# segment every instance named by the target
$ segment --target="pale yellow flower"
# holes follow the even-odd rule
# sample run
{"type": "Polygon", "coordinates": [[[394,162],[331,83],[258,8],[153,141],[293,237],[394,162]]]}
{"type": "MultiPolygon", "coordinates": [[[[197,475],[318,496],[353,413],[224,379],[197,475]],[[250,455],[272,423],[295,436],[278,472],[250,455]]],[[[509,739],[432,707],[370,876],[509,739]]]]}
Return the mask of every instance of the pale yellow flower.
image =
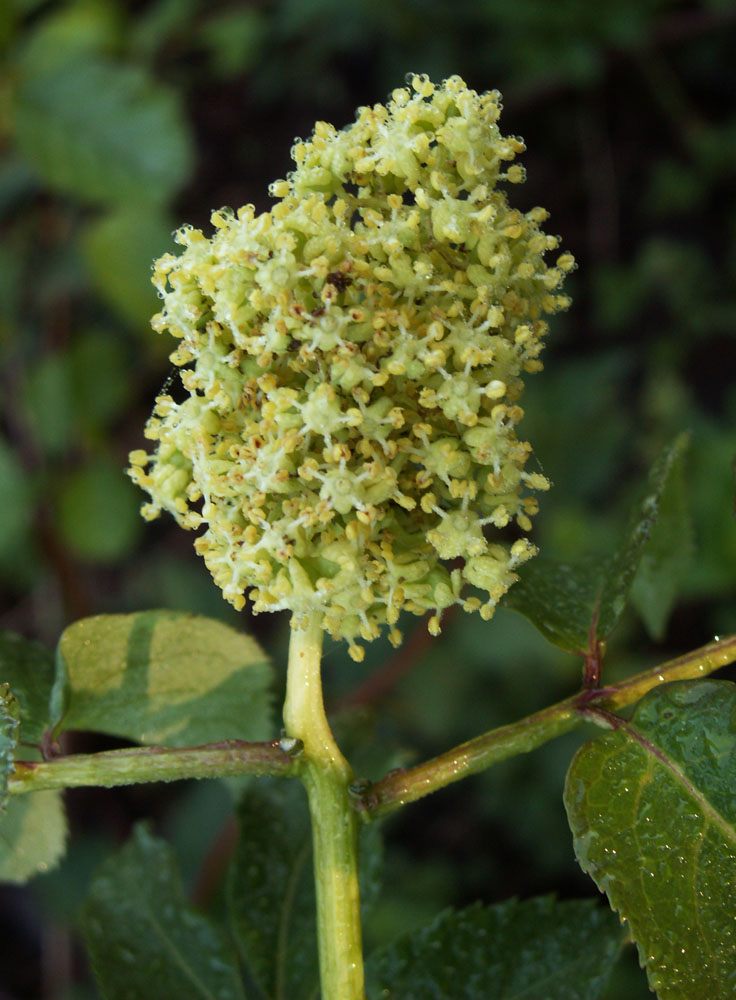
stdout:
{"type": "Polygon", "coordinates": [[[323,122],[292,150],[296,170],[270,188],[277,201],[269,213],[257,214],[252,207],[214,212],[212,237],[187,227],[175,234],[184,251],[158,260],[153,277],[164,303],[152,326],[180,340],[172,356],[189,396],[181,403],[162,395],[146,428],[154,453],[133,452],[130,474],[152,497],[142,512],[150,518],[167,509],[184,528],[204,528],[195,545],[227,599],[241,609],[249,592],[255,611],[322,612],[328,633],[348,639],[353,657],[362,658],[358,639],[371,640],[387,625],[396,644],[399,612],[431,613],[430,630],[436,634],[443,611],[455,602],[488,618],[535,547],[508,531],[528,532],[537,505],[527,492],[549,488],[542,473],[524,471],[532,448],[516,436],[524,374],[538,371],[547,315],[569,305],[559,288],[574,259],[564,253],[549,267],[543,255],[558,248],[558,240],[539,229],[547,214],[539,207],[525,214],[510,207],[500,184],[522,182],[523,170],[513,162],[524,143],[499,133],[500,96],[495,92],[479,95],[454,76],[438,87],[418,75],[386,105],[359,109],[355,123],[340,131],[323,122]],[[484,593],[483,599],[460,596],[467,584],[484,593]]]}

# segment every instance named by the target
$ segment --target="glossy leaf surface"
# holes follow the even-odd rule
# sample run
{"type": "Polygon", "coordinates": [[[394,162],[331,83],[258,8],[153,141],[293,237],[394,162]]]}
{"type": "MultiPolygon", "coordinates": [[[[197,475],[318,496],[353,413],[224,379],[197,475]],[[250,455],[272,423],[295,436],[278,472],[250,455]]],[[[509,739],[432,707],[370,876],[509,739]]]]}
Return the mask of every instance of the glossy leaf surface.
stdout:
{"type": "Polygon", "coordinates": [[[287,997],[291,1000],[306,1000],[314,996],[319,983],[312,860],[311,831],[305,791],[299,782],[259,782],[250,787],[243,799],[238,814],[241,833],[237,852],[231,869],[228,894],[232,924],[241,954],[253,979],[268,998],[287,997]]]}
{"type": "MultiPolygon", "coordinates": [[[[243,959],[253,980],[266,997],[278,1000],[313,1000],[318,988],[319,977],[315,915],[312,839],[306,795],[299,782],[261,780],[249,787],[239,807],[240,841],[230,872],[228,891],[229,906],[233,930],[243,959]]],[[[382,865],[382,844],[378,826],[374,824],[361,830],[359,862],[361,908],[363,916],[375,901],[379,891],[382,865]]]]}
{"type": "Polygon", "coordinates": [[[570,652],[585,653],[588,647],[591,622],[595,612],[596,603],[601,590],[605,569],[600,563],[584,563],[573,565],[555,562],[539,556],[522,568],[520,580],[513,585],[503,600],[503,605],[526,616],[549,642],[570,652]]]}
{"type": "Polygon", "coordinates": [[[668,618],[677,598],[679,589],[687,571],[693,552],[693,530],[684,478],[684,454],[675,457],[667,484],[662,494],[658,514],[632,585],[632,601],[652,638],[659,640],[663,638],[668,618]]]}
{"type": "Polygon", "coordinates": [[[152,836],[145,827],[139,826],[126,846],[102,866],[92,883],[82,914],[83,929],[93,969],[102,994],[110,1000],[243,1000],[244,995],[235,957],[224,933],[186,901],[171,849],[164,842],[152,836]]]}
{"type": "Polygon", "coordinates": [[[447,1000],[455,997],[467,1000],[515,1000],[539,998],[546,1000],[596,1000],[604,987],[623,944],[623,931],[614,916],[591,901],[556,901],[551,897],[541,897],[522,902],[514,900],[488,908],[477,904],[461,911],[446,911],[424,929],[403,938],[370,958],[367,965],[368,1000],[447,1000]]]}
{"type": "MultiPolygon", "coordinates": [[[[632,512],[627,532],[613,559],[606,576],[600,599],[597,629],[600,638],[609,635],[617,623],[628,601],[633,582],[660,516],[663,497],[675,476],[681,473],[682,458],[689,441],[688,434],[682,434],[663,450],[651,469],[647,493],[632,512]]],[[[682,544],[682,540],[670,536],[659,540],[672,545],[682,544]]],[[[663,558],[660,550],[659,559],[663,558]]]]}
{"type": "Polygon", "coordinates": [[[45,646],[8,631],[1,631],[0,636],[0,683],[8,683],[18,703],[20,726],[19,741],[35,744],[40,742],[49,720],[49,700],[54,678],[54,656],[45,646]]]}
{"type": "MultiPolygon", "coordinates": [[[[664,449],[651,470],[647,494],[632,512],[629,525],[616,552],[610,559],[567,564],[537,557],[520,571],[521,578],[503,599],[503,605],[524,614],[551,643],[571,652],[584,653],[588,650],[592,623],[599,640],[607,637],[614,629],[628,601],[634,579],[645,555],[650,537],[657,524],[663,497],[674,479],[681,474],[681,460],[688,441],[687,435],[680,435],[671,445],[664,449]]],[[[673,565],[667,554],[671,546],[683,544],[666,525],[656,537],[657,545],[647,570],[650,575],[654,566],[659,566],[668,579],[665,611],[675,597],[677,578],[672,573],[673,565]]],[[[663,612],[659,607],[655,613],[661,616],[663,612]]]]}
{"type": "Polygon", "coordinates": [[[19,727],[18,719],[19,709],[16,699],[8,684],[1,684],[0,689],[0,814],[4,810],[8,795],[8,779],[13,770],[13,763],[19,727]]]}
{"type": "Polygon", "coordinates": [[[726,681],[677,682],[653,690],[641,701],[630,723],[622,720],[619,728],[584,745],[573,760],[566,782],[565,801],[578,861],[629,924],[652,987],[662,1000],[731,1000],[736,993],[736,927],[734,897],[736,871],[736,686],[726,681]]]}
{"type": "Polygon", "coordinates": [[[253,639],[213,619],[170,611],[153,611],[127,615],[103,615],[77,621],[63,632],[57,651],[57,680],[53,695],[56,729],[99,730],[142,743],[184,746],[230,739],[259,740],[272,735],[269,687],[272,672],[264,654],[253,639]]]}
{"type": "Polygon", "coordinates": [[[59,862],[65,851],[67,835],[67,821],[61,792],[52,789],[9,797],[7,808],[0,821],[0,881],[23,883],[33,876],[47,872],[59,862]]]}

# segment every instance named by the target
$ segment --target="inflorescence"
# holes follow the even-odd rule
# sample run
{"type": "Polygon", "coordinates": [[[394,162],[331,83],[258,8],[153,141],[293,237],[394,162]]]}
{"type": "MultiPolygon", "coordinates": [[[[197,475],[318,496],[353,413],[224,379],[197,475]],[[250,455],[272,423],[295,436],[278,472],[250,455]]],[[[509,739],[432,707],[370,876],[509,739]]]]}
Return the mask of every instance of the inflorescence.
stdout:
{"type": "Polygon", "coordinates": [[[538,371],[547,315],[570,304],[558,288],[575,262],[564,252],[548,267],[542,257],[560,242],[540,229],[548,213],[538,207],[525,214],[510,207],[498,184],[523,182],[524,170],[513,162],[525,145],[499,133],[500,94],[477,94],[455,76],[436,87],[423,76],[414,76],[410,88],[394,90],[389,104],[359,109],[355,123],[340,131],[320,121],[309,141],[297,141],[292,151],[296,169],[269,189],[277,200],[271,211],[257,215],[252,206],[212,214],[213,236],[185,226],[175,236],[184,251],[163,256],[155,265],[154,282],[164,302],[152,325],[181,341],[171,356],[189,396],[181,403],[161,394],[145,432],[157,450],[132,452],[130,474],[152,497],[142,512],[149,520],[167,509],[185,529],[206,528],[194,543],[227,600],[240,610],[249,591],[255,612],[289,609],[297,616],[321,611],[328,633],[348,639],[353,658],[363,658],[357,639],[373,640],[387,624],[391,641],[399,644],[398,614],[432,612],[428,629],[436,635],[443,610],[456,603],[487,618],[516,577],[514,569],[537,551],[525,536],[508,539],[508,524],[527,533],[539,504],[529,492],[549,489],[544,474],[524,470],[532,448],[516,436],[524,374],[538,371]],[[484,596],[461,596],[466,584],[484,596]]]}

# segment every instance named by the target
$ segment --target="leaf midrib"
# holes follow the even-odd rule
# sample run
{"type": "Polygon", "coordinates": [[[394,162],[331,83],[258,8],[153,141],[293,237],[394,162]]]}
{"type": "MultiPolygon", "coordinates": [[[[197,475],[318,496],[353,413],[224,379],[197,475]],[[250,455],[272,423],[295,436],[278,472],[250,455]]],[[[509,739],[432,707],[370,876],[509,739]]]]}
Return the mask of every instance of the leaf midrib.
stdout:
{"type": "MultiPolygon", "coordinates": [[[[133,880],[132,885],[132,892],[143,905],[142,909],[154,929],[159,935],[163,944],[186,977],[199,991],[204,1000],[218,1000],[215,996],[200,979],[192,967],[188,965],[181,955],[179,950],[166,932],[163,926],[156,917],[154,912],[149,903],[150,898],[143,893],[138,883],[133,880]]],[[[245,999],[241,988],[241,998],[245,999]]]]}
{"type": "Polygon", "coordinates": [[[698,789],[684,771],[669,755],[650,740],[630,722],[622,720],[618,730],[623,732],[631,739],[640,745],[645,752],[653,756],[664,768],[668,770],[686,793],[694,799],[707,821],[719,828],[723,835],[725,840],[736,848],[736,829],[709,801],[698,789]]]}

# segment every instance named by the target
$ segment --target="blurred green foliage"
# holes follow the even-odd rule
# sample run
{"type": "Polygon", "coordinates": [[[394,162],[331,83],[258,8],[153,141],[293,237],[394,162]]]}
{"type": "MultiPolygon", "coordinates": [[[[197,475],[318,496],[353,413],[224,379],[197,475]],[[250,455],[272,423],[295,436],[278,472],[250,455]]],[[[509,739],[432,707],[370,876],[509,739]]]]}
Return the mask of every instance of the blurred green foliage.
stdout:
{"type": "MultiPolygon", "coordinates": [[[[69,621],[93,613],[167,606],[213,615],[257,631],[279,664],[285,647],[281,622],[232,615],[174,522],[145,527],[136,516],[140,498],[123,473],[127,451],[141,445],[143,421],[169,370],[166,345],[147,328],[157,302],[149,281],[151,259],[171,248],[171,230],[183,220],[206,227],[210,209],[250,202],[267,207],[266,184],[289,170],[288,146],[320,117],[344,125],[358,105],[382,99],[413,70],[438,78],[457,72],[478,90],[498,87],[505,95],[504,130],[526,137],[528,182],[516,196],[520,208],[543,203],[580,266],[570,283],[575,305],[554,323],[545,372],[528,384],[524,430],[555,489],[544,498],[534,537],[546,555],[566,561],[603,557],[614,549],[644,472],[665,443],[685,429],[693,434],[679,502],[690,504],[696,534],[676,613],[665,623],[650,609],[662,639],[656,646],[633,615],[626,615],[612,638],[604,670],[630,672],[736,627],[736,530],[733,519],[736,390],[736,192],[732,181],[736,133],[736,8],[731,0],[557,0],[480,0],[466,6],[434,0],[10,0],[0,5],[0,548],[1,626],[51,643],[69,621]]],[[[374,943],[424,920],[442,906],[552,891],[581,895],[590,890],[575,868],[561,804],[562,777],[576,736],[414,806],[389,827],[387,888],[367,928],[374,943]]],[[[575,659],[548,647],[521,618],[505,610],[490,624],[455,617],[435,643],[418,634],[397,654],[377,643],[358,667],[336,646],[327,658],[328,692],[354,707],[349,728],[374,746],[354,753],[366,768],[420,758],[572,692],[580,669],[575,659]]],[[[131,820],[152,810],[163,822],[173,807],[191,820],[169,827],[175,845],[190,845],[194,790],[157,796],[144,789],[98,807],[90,793],[69,796],[74,834],[97,855],[100,838],[119,839],[131,820]]],[[[60,905],[64,885],[89,873],[84,850],[77,850],[23,902],[28,932],[7,938],[27,964],[5,988],[18,999],[37,996],[42,919],[58,933],[72,911],[60,905]]],[[[609,991],[610,1000],[648,995],[633,962],[609,991]]],[[[91,997],[82,972],[69,960],[59,997],[91,997]]],[[[197,844],[218,843],[220,815],[204,809],[197,844]]]]}

